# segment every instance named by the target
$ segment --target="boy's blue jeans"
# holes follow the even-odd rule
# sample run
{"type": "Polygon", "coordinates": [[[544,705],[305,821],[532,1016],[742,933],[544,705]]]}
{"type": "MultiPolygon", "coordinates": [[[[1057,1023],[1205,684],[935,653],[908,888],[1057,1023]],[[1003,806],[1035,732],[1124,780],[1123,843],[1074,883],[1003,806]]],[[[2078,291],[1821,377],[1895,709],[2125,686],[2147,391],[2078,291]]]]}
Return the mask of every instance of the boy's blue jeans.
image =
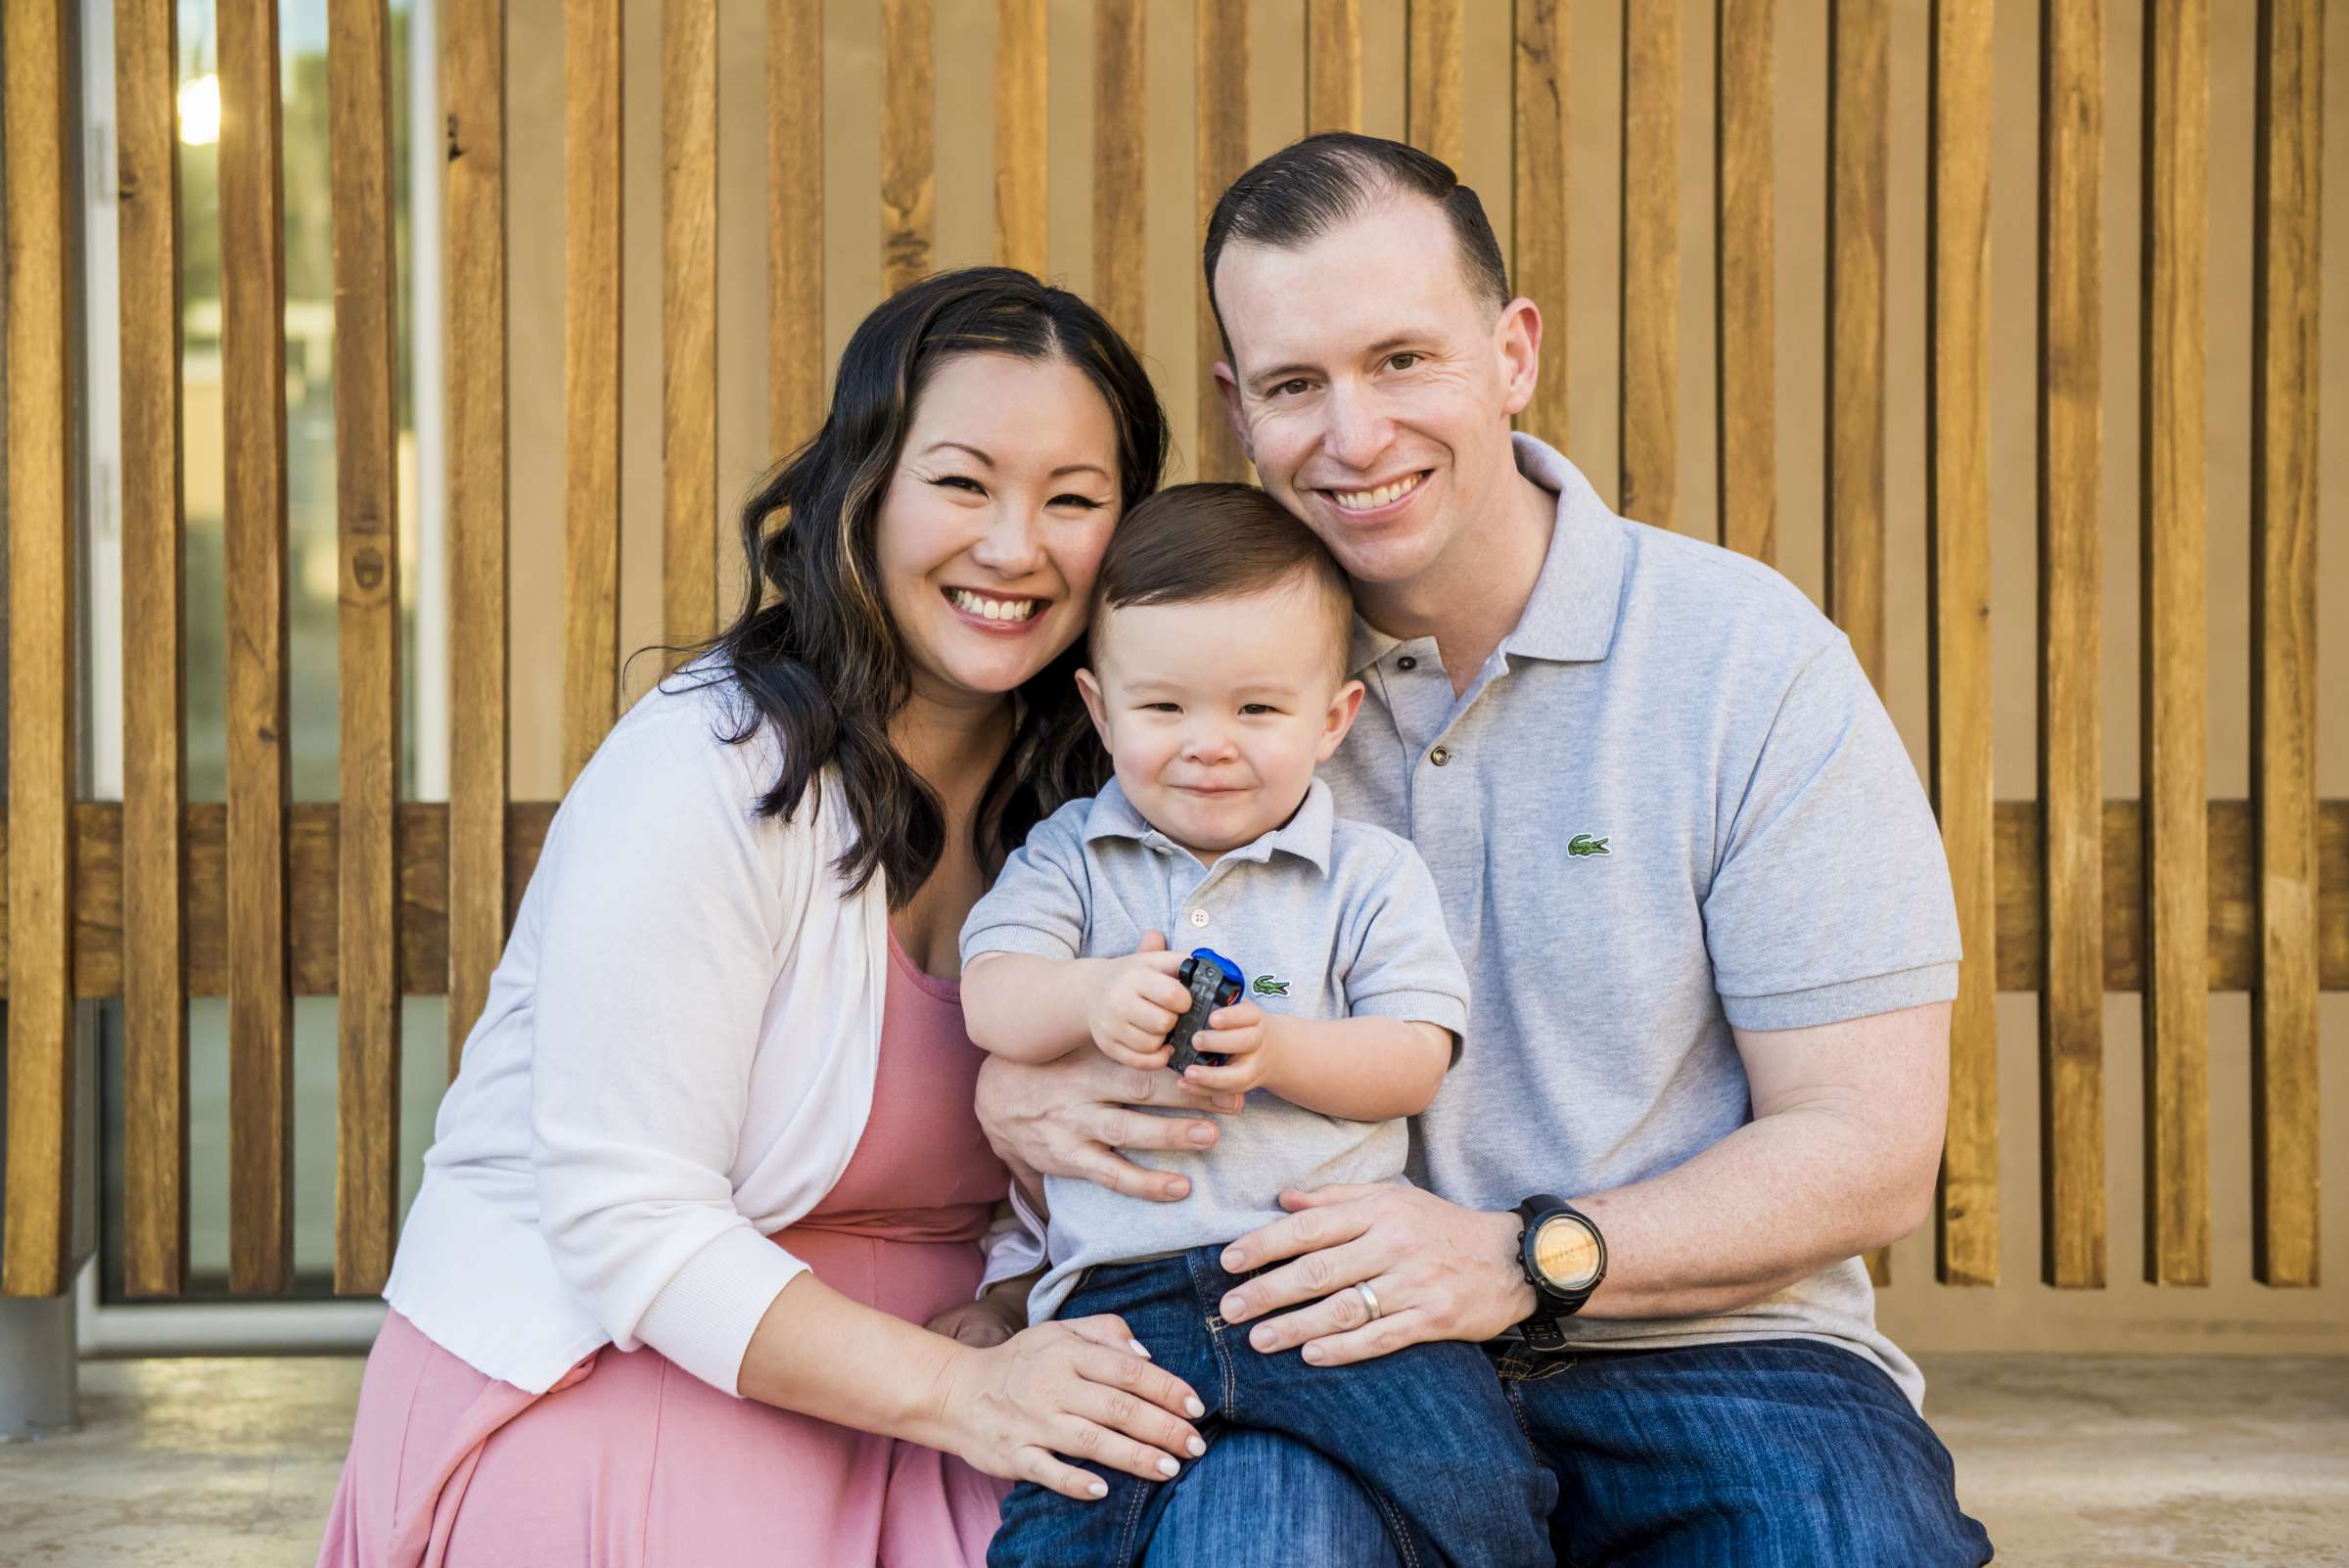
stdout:
{"type": "Polygon", "coordinates": [[[1246,1512],[1255,1549],[1265,1562],[1351,1564],[1358,1559],[1322,1556],[1288,1531],[1317,1532],[1314,1522],[1285,1515],[1246,1470],[1205,1470],[1220,1445],[1244,1432],[1278,1434],[1310,1449],[1364,1500],[1378,1551],[1414,1568],[1548,1568],[1548,1519],[1557,1496],[1557,1480],[1527,1446],[1483,1352],[1465,1343],[1423,1344],[1375,1360],[1338,1367],[1309,1365],[1296,1351],[1261,1355],[1247,1342],[1248,1325],[1225,1326],[1216,1309],[1240,1279],[1219,1267],[1220,1246],[1205,1246],[1174,1258],[1092,1268],[1061,1311],[1064,1318],[1117,1313],[1161,1367],[1187,1381],[1208,1408],[1198,1426],[1210,1452],[1171,1482],[1149,1482],[1085,1463],[1110,1486],[1106,1497],[1086,1502],[1024,1482],[1007,1499],[987,1559],[991,1568],[1123,1568],[1139,1562],[1168,1504],[1195,1485],[1228,1485],[1254,1495],[1228,1499],[1246,1512]]]}

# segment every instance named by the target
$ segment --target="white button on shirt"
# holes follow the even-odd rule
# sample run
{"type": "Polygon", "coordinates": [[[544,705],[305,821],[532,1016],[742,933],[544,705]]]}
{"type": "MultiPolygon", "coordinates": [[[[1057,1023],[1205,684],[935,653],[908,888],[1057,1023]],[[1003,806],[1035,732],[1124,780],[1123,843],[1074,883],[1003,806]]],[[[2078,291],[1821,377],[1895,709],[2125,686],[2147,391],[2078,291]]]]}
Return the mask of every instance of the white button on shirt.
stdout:
{"type": "Polygon", "coordinates": [[[1210,914],[1204,909],[1195,908],[1189,912],[1188,919],[1191,926],[1195,928],[1205,928],[1210,922],[1210,914]]]}

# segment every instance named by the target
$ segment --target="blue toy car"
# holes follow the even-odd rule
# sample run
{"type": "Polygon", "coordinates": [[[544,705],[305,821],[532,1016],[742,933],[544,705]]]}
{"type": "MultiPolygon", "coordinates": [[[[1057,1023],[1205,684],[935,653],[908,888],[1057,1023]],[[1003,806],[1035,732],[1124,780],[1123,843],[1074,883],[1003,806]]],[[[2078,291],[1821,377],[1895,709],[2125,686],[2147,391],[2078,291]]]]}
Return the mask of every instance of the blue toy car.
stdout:
{"type": "Polygon", "coordinates": [[[1198,1051],[1191,1046],[1192,1037],[1207,1026],[1213,1011],[1236,1003],[1244,993],[1244,980],[1237,964],[1211,949],[1201,947],[1181,962],[1176,978],[1191,992],[1192,1003],[1166,1038],[1174,1051],[1168,1066],[1179,1075],[1195,1062],[1211,1066],[1224,1065],[1225,1056],[1198,1051]]]}

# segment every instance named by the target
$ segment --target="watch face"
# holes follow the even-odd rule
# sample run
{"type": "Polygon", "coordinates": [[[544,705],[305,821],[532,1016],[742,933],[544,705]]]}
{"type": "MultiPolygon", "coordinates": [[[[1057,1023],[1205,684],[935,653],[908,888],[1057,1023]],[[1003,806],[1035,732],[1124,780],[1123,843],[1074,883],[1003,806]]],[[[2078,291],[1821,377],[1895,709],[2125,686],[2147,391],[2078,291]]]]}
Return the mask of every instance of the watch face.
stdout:
{"type": "Polygon", "coordinates": [[[1590,1287],[1598,1274],[1601,1259],[1598,1243],[1591,1229],[1578,1218],[1570,1215],[1556,1215],[1543,1222],[1535,1239],[1536,1265],[1554,1290],[1568,1295],[1590,1287]]]}

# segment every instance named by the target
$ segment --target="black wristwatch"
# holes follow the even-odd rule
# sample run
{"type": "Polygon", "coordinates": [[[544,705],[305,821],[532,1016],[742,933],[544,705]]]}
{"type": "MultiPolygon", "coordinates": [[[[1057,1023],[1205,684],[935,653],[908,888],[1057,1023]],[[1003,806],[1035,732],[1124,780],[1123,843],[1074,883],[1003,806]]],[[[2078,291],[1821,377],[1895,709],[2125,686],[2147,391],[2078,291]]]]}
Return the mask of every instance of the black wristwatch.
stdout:
{"type": "Polygon", "coordinates": [[[1537,1296],[1536,1311],[1517,1326],[1527,1343],[1537,1350],[1556,1350],[1568,1343],[1558,1321],[1580,1311],[1605,1277],[1606,1258],[1604,1239],[1594,1222],[1559,1197],[1537,1193],[1515,1208],[1523,1223],[1519,1246],[1520,1268],[1537,1296]]]}

